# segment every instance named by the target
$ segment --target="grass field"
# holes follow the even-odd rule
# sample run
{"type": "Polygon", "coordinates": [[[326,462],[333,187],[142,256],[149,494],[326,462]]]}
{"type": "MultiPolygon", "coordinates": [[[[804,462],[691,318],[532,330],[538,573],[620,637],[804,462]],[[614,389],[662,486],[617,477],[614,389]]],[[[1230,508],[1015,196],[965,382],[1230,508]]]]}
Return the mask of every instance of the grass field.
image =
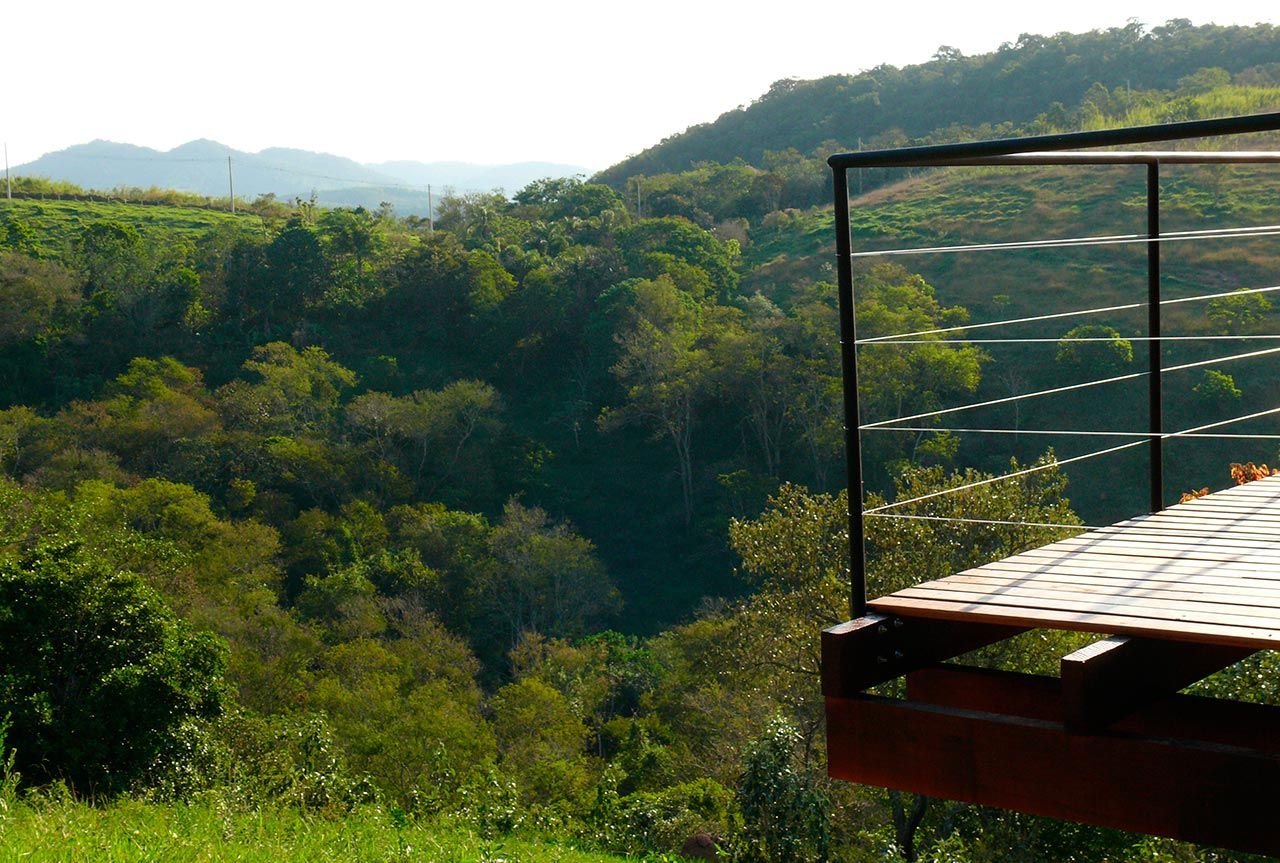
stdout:
{"type": "Polygon", "coordinates": [[[391,813],[369,806],[338,819],[306,817],[293,810],[229,812],[214,804],[162,805],[131,801],[99,807],[73,802],[7,803],[0,798],[0,860],[28,863],[267,863],[392,863],[397,860],[439,863],[620,863],[621,858],[532,838],[510,836],[488,841],[471,832],[432,822],[397,824],[391,813]]]}
{"type": "Polygon", "coordinates": [[[201,208],[95,201],[22,199],[6,200],[0,197],[0,223],[12,219],[20,220],[34,229],[42,247],[53,253],[71,244],[85,225],[104,220],[116,220],[133,225],[145,236],[153,233],[168,240],[174,236],[192,238],[224,226],[235,226],[245,230],[263,230],[262,220],[255,214],[237,214],[201,208]]]}

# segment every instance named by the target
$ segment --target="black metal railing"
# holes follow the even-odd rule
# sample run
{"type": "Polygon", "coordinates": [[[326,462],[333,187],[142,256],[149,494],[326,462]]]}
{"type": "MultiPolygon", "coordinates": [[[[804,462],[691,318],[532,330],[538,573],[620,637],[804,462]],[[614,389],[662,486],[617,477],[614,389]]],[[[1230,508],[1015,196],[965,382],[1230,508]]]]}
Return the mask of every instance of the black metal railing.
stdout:
{"type": "MultiPolygon", "coordinates": [[[[1280,131],[1280,112],[1249,116],[1087,132],[838,154],[827,159],[833,174],[848,496],[850,611],[853,618],[863,616],[867,608],[865,519],[915,501],[897,501],[868,511],[865,507],[861,436],[864,430],[892,427],[904,431],[915,429],[897,423],[1143,376],[1148,378],[1149,427],[1144,433],[1127,435],[1140,439],[1057,462],[1064,464],[1144,445],[1149,449],[1150,511],[1156,512],[1165,506],[1163,444],[1167,438],[1207,436],[1213,428],[1280,412],[1280,407],[1172,433],[1164,431],[1163,373],[1205,364],[1193,363],[1163,369],[1161,309],[1170,303],[1211,299],[1240,291],[1167,301],[1161,298],[1161,248],[1165,243],[1199,239],[1280,235],[1280,224],[1233,229],[1161,234],[1160,165],[1227,165],[1280,163],[1280,152],[1234,151],[1088,151],[1100,147],[1126,147],[1153,143],[1280,131]],[[1132,165],[1146,168],[1146,231],[1142,234],[860,252],[852,251],[848,170],[870,168],[990,166],[1070,166],[1075,165],[1132,165]],[[895,344],[916,337],[1074,315],[1143,307],[1147,309],[1147,371],[865,425],[859,420],[857,350],[860,344],[895,344]],[[933,254],[1008,248],[1050,248],[1077,245],[1146,244],[1147,295],[1145,302],[882,337],[858,341],[853,272],[853,258],[872,255],[933,254]]],[[[1276,348],[1213,361],[1256,356],[1280,350],[1276,348]]],[[[1034,468],[983,481],[995,481],[1038,469],[1034,468]]],[[[969,488],[972,484],[937,492],[941,495],[969,488]]],[[[1280,290],[1278,286],[1253,290],[1257,293],[1280,290]]]]}

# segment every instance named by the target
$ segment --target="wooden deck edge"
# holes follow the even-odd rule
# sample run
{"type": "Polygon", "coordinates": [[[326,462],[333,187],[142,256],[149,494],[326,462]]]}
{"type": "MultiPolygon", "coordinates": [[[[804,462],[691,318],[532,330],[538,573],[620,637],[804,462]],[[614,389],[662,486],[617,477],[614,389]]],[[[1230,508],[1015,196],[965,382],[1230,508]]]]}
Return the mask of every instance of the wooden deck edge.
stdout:
{"type": "Polygon", "coordinates": [[[821,636],[821,682],[824,695],[843,697],[901,676],[915,669],[958,656],[1024,632],[1025,627],[962,621],[924,619],[906,615],[869,614],[824,630],[821,636]]]}

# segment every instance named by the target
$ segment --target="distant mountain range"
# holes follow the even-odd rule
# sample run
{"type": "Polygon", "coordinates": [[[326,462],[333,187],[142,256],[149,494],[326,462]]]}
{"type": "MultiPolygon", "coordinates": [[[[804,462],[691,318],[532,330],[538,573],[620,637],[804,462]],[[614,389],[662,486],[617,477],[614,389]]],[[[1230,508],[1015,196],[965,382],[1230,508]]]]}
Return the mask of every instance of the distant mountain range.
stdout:
{"type": "Polygon", "coordinates": [[[237,198],[251,199],[263,194],[274,194],[281,199],[306,198],[314,192],[322,205],[375,207],[384,200],[392,203],[400,214],[427,214],[429,185],[436,200],[447,190],[462,192],[502,189],[511,194],[536,179],[589,173],[581,166],[543,162],[526,162],[502,165],[484,165],[453,161],[428,163],[401,160],[368,165],[335,155],[288,148],[269,148],[256,153],[238,151],[215,141],[200,139],[163,151],[134,145],[99,140],[47,154],[13,169],[16,175],[68,181],[89,189],[109,190],[117,187],[170,188],[221,198],[228,194],[228,156],[237,198]]]}

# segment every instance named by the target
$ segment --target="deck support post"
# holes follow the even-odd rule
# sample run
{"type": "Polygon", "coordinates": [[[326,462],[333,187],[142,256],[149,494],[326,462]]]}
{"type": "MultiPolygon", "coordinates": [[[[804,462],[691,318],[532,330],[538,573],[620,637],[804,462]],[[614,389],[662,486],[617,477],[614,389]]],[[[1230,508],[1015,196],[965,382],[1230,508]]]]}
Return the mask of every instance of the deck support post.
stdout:
{"type": "Polygon", "coordinates": [[[1160,198],[1159,160],[1151,160],[1146,167],[1147,219],[1147,232],[1150,240],[1147,244],[1148,308],[1149,411],[1150,447],[1150,508],[1152,513],[1161,511],[1164,506],[1162,395],[1161,299],[1160,198]]]}
{"type": "Polygon", "coordinates": [[[853,290],[848,182],[846,168],[833,167],[833,199],[836,236],[836,261],[840,331],[845,445],[850,592],[850,617],[855,620],[866,614],[867,608],[862,466],[859,423],[855,300],[853,290]]]}
{"type": "Polygon", "coordinates": [[[1250,648],[1116,636],[1088,645],[1062,658],[1060,663],[1064,726],[1075,733],[1092,733],[1157,700],[1168,696],[1254,653],[1250,648]]]}

